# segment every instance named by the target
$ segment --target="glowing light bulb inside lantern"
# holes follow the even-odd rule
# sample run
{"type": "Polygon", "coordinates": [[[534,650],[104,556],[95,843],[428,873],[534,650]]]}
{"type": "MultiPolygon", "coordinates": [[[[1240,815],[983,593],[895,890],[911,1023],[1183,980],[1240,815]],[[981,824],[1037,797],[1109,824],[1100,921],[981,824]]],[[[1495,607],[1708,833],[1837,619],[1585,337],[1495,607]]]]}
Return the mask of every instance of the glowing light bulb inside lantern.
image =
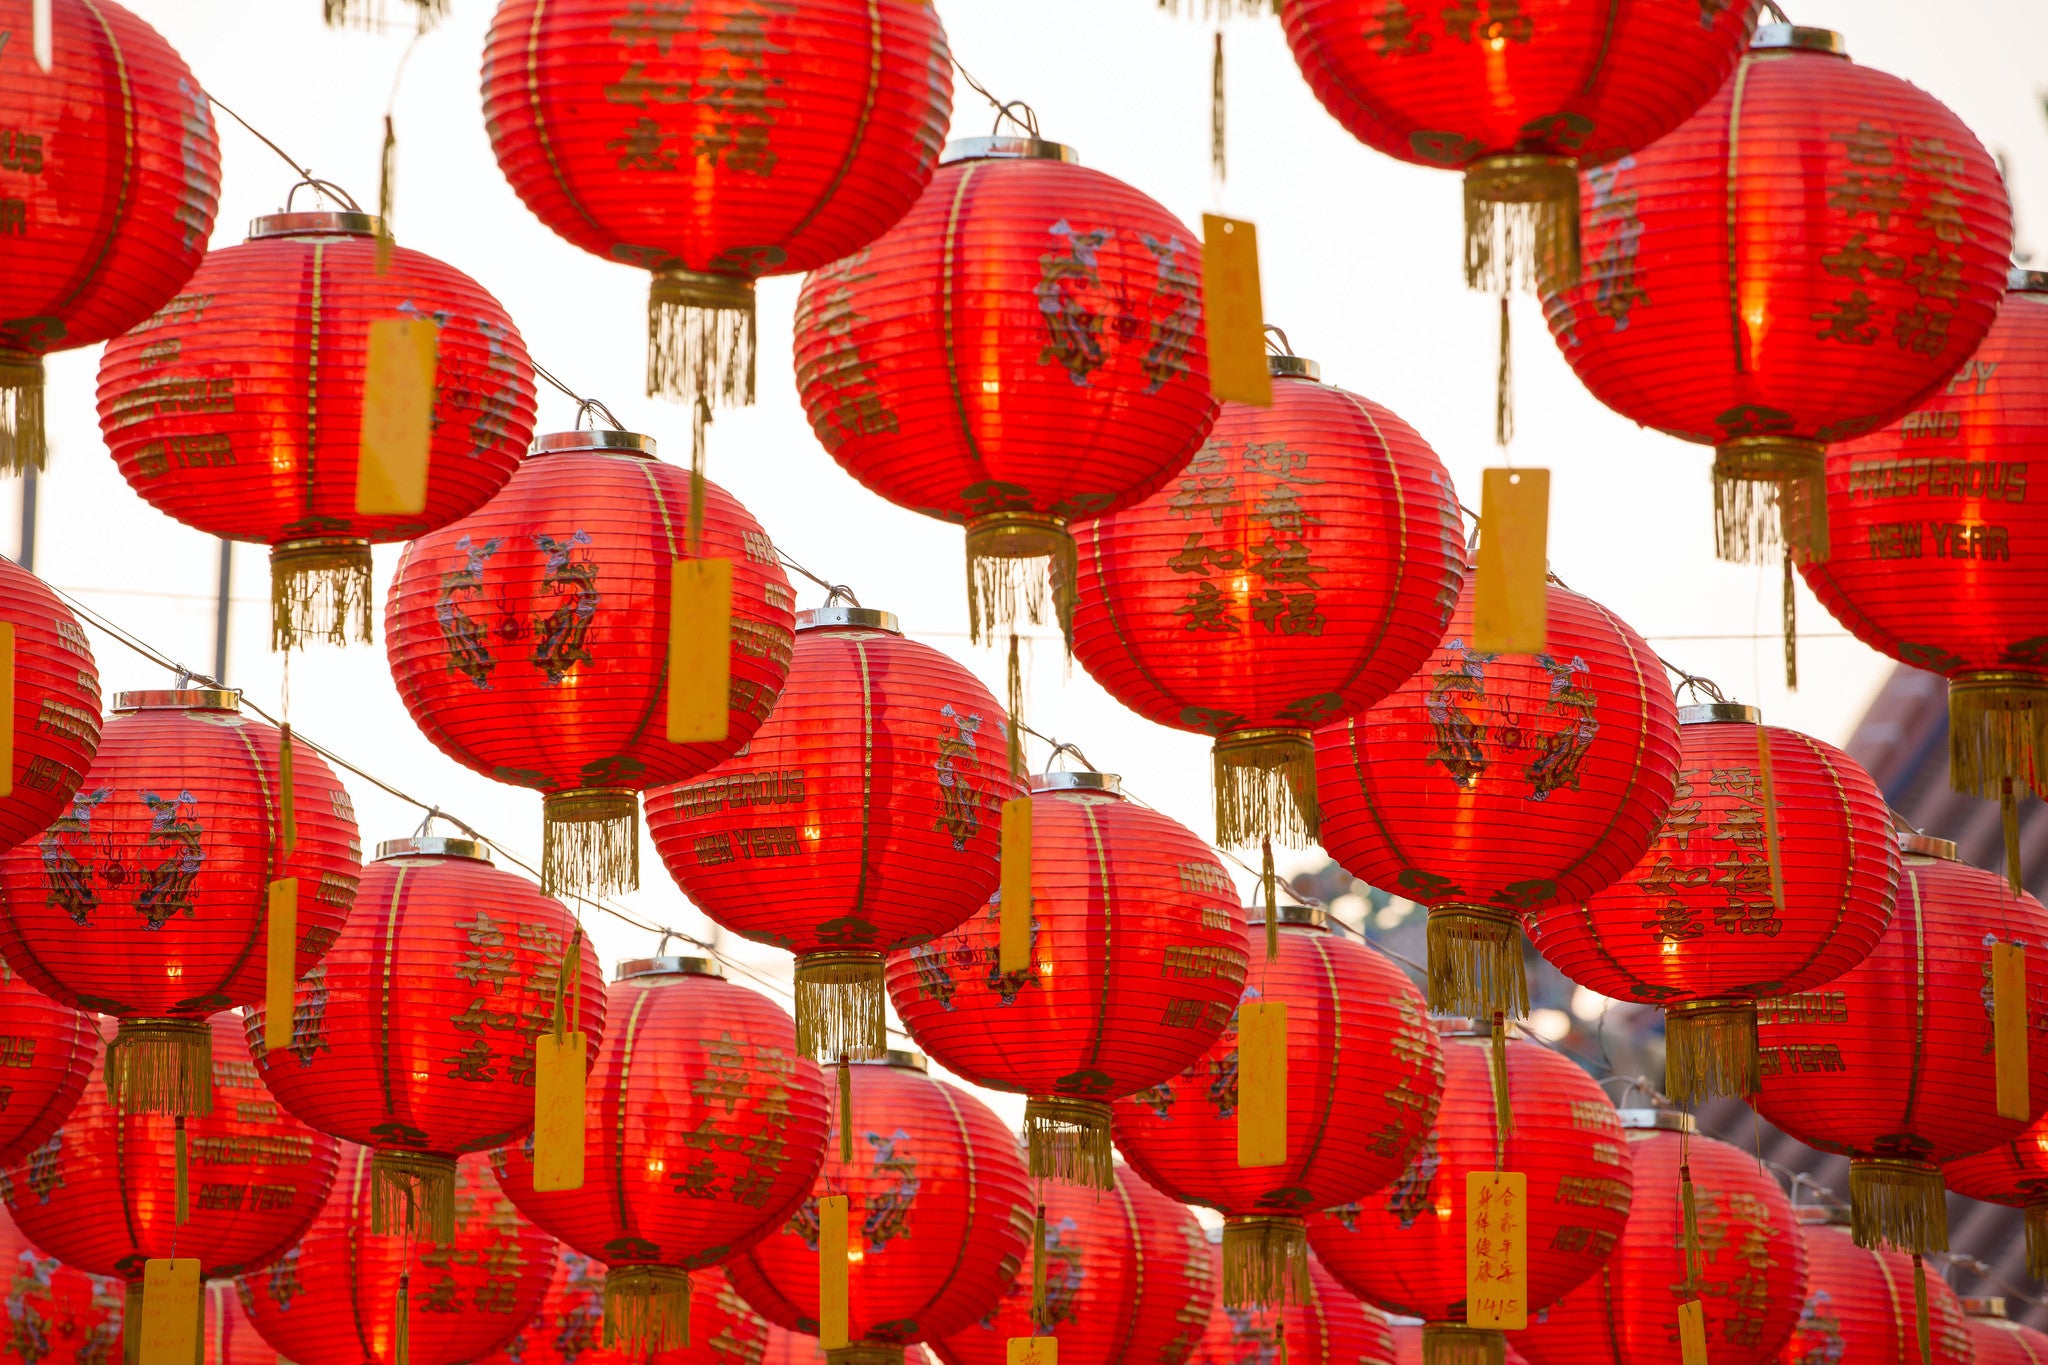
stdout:
{"type": "Polygon", "coordinates": [[[864,1249],[856,1245],[849,1245],[847,1252],[847,1259],[850,1264],[861,1264],[864,1260],[864,1249]]]}
{"type": "Polygon", "coordinates": [[[820,839],[822,832],[821,826],[817,824],[809,824],[804,827],[803,836],[807,842],[815,842],[820,839]]]}
{"type": "Polygon", "coordinates": [[[650,1156],[645,1164],[648,1180],[658,1180],[665,1170],[665,1161],[659,1156],[650,1156]]]}
{"type": "Polygon", "coordinates": [[[999,394],[1001,390],[1000,380],[984,379],[981,386],[983,394],[993,395],[999,394]]]}
{"type": "Polygon", "coordinates": [[[169,978],[174,980],[182,978],[182,964],[175,962],[170,962],[166,968],[166,973],[169,978]]]}

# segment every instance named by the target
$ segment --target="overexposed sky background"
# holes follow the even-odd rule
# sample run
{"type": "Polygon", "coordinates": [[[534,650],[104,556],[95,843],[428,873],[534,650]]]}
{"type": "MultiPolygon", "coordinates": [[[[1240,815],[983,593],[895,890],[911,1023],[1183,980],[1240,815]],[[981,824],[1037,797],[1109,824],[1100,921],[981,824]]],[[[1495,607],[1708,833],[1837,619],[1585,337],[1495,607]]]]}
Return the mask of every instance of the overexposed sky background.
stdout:
{"type": "MultiPolygon", "coordinates": [[[[1434,445],[1470,505],[1491,446],[1495,305],[1462,287],[1459,178],[1398,163],[1358,145],[1323,112],[1299,77],[1274,20],[1233,23],[1228,37],[1231,180],[1215,188],[1208,167],[1209,28],[1168,17],[1149,0],[941,0],[955,55],[994,93],[1034,105],[1045,136],[1077,147],[1084,161],[1139,186],[1191,224],[1212,210],[1258,222],[1267,313],[1332,381],[1392,406],[1434,445]]],[[[1591,400],[1556,353],[1533,300],[1516,301],[1517,462],[1554,469],[1551,545],[1555,572],[1631,621],[1667,657],[1764,707],[1768,718],[1841,743],[1891,665],[1843,634],[1802,589],[1802,690],[1784,693],[1777,636],[1778,571],[1719,564],[1711,552],[1709,451],[1641,430],[1591,400]]],[[[646,275],[569,247],[530,216],[499,175],[479,114],[479,60],[492,0],[453,0],[453,16],[415,48],[396,102],[400,148],[394,228],[399,240],[468,271],[505,304],[540,362],[687,460],[687,411],[642,398],[646,275]]],[[[1001,695],[1001,658],[967,643],[960,531],[892,507],[858,487],[816,444],[796,398],[789,357],[795,278],[762,283],[760,405],[718,417],[710,467],[798,562],[901,615],[910,633],[966,661],[1001,695]]],[[[325,29],[319,0],[123,0],[170,39],[206,87],[316,172],[375,206],[383,114],[410,29],[379,34],[325,29]]],[[[99,437],[92,404],[99,348],[50,360],[51,471],[42,481],[36,571],[201,672],[211,669],[217,542],[154,512],[122,482],[99,437]]],[[[2048,253],[2047,6],[2032,0],[1800,0],[1787,6],[1798,22],[1843,28],[1853,58],[1912,80],[1949,104],[2008,165],[2022,246],[2048,253]]],[[[493,783],[440,756],[415,730],[392,689],[381,647],[301,654],[291,673],[291,718],[301,730],[406,791],[460,814],[537,862],[540,797],[493,783]]],[[[1124,711],[1044,639],[1035,646],[1027,717],[1037,729],[1077,743],[1144,799],[1210,835],[1208,740],[1156,727],[1124,711]]],[[[262,547],[237,547],[228,678],[269,710],[279,703],[280,661],[268,652],[267,557],[262,547]]],[[[240,242],[250,217],[280,208],[293,173],[230,119],[219,117],[225,180],[214,245],[240,242]]],[[[710,934],[645,847],[643,891],[623,901],[646,920],[710,934]]],[[[419,813],[350,777],[366,845],[412,831],[419,813]]],[[[95,633],[106,689],[167,686],[163,672],[95,633]]],[[[653,952],[651,937],[595,914],[589,924],[605,962],[653,952]]],[[[987,133],[992,111],[959,82],[955,135],[987,133]]],[[[0,487],[0,549],[15,552],[17,490],[0,487]]],[[[572,404],[543,388],[541,430],[568,427],[572,404]]],[[[378,549],[380,606],[397,547],[378,549]]],[[[798,579],[799,605],[819,605],[823,592],[798,579]]]]}

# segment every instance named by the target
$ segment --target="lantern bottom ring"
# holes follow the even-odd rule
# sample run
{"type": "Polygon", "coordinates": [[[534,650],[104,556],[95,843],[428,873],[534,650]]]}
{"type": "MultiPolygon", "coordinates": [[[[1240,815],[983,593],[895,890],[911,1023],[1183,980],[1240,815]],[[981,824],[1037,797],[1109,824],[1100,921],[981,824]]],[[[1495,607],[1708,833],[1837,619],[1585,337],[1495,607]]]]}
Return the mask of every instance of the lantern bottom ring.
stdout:
{"type": "Polygon", "coordinates": [[[1717,445],[1713,475],[1718,558],[1731,562],[1768,563],[1787,553],[1798,563],[1825,562],[1831,555],[1825,492],[1825,448],[1820,442],[1792,436],[1756,435],[1739,437],[1717,445]]]}
{"type": "Polygon", "coordinates": [[[425,1238],[438,1246],[451,1245],[455,1234],[455,1194],[458,1164],[453,1156],[414,1151],[374,1149],[371,1166],[371,1232],[381,1235],[405,1233],[425,1238]]]}
{"type": "Polygon", "coordinates": [[[341,646],[371,642],[372,562],[370,540],[358,537],[312,537],[276,543],[270,550],[274,652],[296,649],[316,640],[341,646]]]}
{"type": "Polygon", "coordinates": [[[1216,739],[1212,752],[1217,842],[1226,847],[1255,846],[1269,839],[1290,847],[1305,847],[1319,838],[1320,826],[1316,784],[1313,732],[1303,728],[1273,727],[1237,731],[1216,739]]]}
{"type": "Polygon", "coordinates": [[[1679,1105],[1690,1105],[1718,1097],[1745,1098],[1760,1089],[1757,1034],[1757,1008],[1753,998],[1721,997],[1678,1002],[1666,1007],[1667,1091],[1679,1105]]]}
{"type": "Polygon", "coordinates": [[[1424,1365],[1504,1365],[1506,1340],[1504,1333],[1496,1329],[1475,1328],[1460,1324],[1444,1322],[1425,1322],[1422,1333],[1424,1365]]]}
{"type": "Polygon", "coordinates": [[[132,1018],[120,1020],[115,1038],[106,1045],[105,1080],[110,1102],[117,1112],[201,1116],[213,1113],[212,1028],[205,1020],[132,1018]]]}
{"type": "Polygon", "coordinates": [[[2005,796],[2004,784],[2010,780],[2020,789],[2048,795],[2048,675],[2024,670],[1972,670],[1951,676],[1949,693],[1951,786],[1957,791],[1996,800],[2005,796]]]}
{"type": "Polygon", "coordinates": [[[1468,287],[1503,296],[1517,290],[1557,291],[1577,286],[1580,276],[1580,200],[1577,162],[1573,158],[1546,154],[1514,153],[1481,158],[1467,164],[1464,184],[1466,267],[1468,287]]]}
{"type": "Polygon", "coordinates": [[[687,1272],[677,1267],[643,1264],[614,1266],[607,1275],[604,1289],[602,1346],[637,1355],[680,1348],[688,1343],[691,1281],[687,1272]]]}
{"type": "Polygon", "coordinates": [[[1103,1102],[1067,1096],[1034,1095],[1028,1098],[1024,1124],[1030,1173],[1034,1179],[1050,1179],[1105,1191],[1115,1188],[1111,1107],[1103,1102]]]}
{"type": "Polygon", "coordinates": [[[966,529],[967,581],[971,637],[978,644],[1027,621],[1043,624],[1050,606],[1070,651],[1078,578],[1077,546],[1063,518],[1035,512],[1003,511],[970,518],[966,529]]]}
{"type": "Polygon", "coordinates": [[[542,885],[551,894],[603,895],[637,888],[639,883],[637,797],[633,791],[614,788],[582,788],[548,793],[544,799],[542,885]]]}
{"type": "Polygon", "coordinates": [[[886,1051],[886,954],[876,950],[832,949],[798,954],[794,967],[795,1005],[798,1053],[823,1062],[880,1059],[886,1051]]]}
{"type": "Polygon", "coordinates": [[[44,435],[45,384],[43,359],[35,353],[0,348],[0,473],[12,475],[45,468],[47,450],[44,435]]]}
{"type": "Polygon", "coordinates": [[[1529,1001],[1523,954],[1522,918],[1518,911],[1470,903],[1452,903],[1428,907],[1427,923],[1429,1004],[1433,1012],[1489,1020],[1498,1015],[1507,1019],[1520,1019],[1528,1013],[1529,1001]]]}
{"type": "Polygon", "coordinates": [[[1872,1250],[1887,1246],[1916,1255],[1949,1250],[1945,1183],[1940,1167],[1934,1163],[1905,1157],[1855,1157],[1850,1162],[1850,1196],[1853,1236],[1857,1245],[1872,1250]]]}
{"type": "Polygon", "coordinates": [[[1228,1307],[1278,1307],[1289,1303],[1303,1305],[1313,1302],[1309,1271],[1309,1247],[1305,1222],[1301,1218],[1285,1216],[1227,1216],[1222,1245],[1223,1271],[1223,1303],[1228,1307]]]}

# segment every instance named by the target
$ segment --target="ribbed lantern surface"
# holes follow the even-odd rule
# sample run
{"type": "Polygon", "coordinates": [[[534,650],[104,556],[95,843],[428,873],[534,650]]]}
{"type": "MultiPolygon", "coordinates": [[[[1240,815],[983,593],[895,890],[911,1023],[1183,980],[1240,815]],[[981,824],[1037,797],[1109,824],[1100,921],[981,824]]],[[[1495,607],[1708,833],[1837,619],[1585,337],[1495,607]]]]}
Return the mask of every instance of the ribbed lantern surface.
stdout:
{"type": "Polygon", "coordinates": [[[68,809],[93,760],[101,736],[101,700],[99,676],[88,638],[71,611],[42,581],[9,559],[0,558],[0,623],[12,628],[11,660],[12,672],[11,712],[0,718],[11,727],[12,760],[7,775],[10,790],[0,797],[0,849],[11,848],[37,836],[68,809]]]}
{"type": "Polygon", "coordinates": [[[1279,1307],[1231,1307],[1217,1300],[1198,1349],[1188,1358],[1188,1365],[1270,1365],[1280,1359],[1283,1346],[1290,1365],[1397,1365],[1398,1353],[1390,1327],[1380,1310],[1352,1294],[1311,1255],[1308,1264],[1312,1293],[1307,1302],[1279,1307]]]}
{"type": "Polygon", "coordinates": [[[1857,1246],[1848,1230],[1846,1211],[1839,1211],[1837,1224],[1826,1209],[1797,1208],[1807,1257],[1807,1290],[1800,1318],[1775,1365],[1970,1365],[1974,1358],[1967,1319],[1953,1290],[1937,1274],[1924,1274],[1929,1334],[1929,1357],[1924,1363],[1919,1348],[1914,1262],[1910,1256],[1899,1252],[1866,1250],[1857,1246]]]}

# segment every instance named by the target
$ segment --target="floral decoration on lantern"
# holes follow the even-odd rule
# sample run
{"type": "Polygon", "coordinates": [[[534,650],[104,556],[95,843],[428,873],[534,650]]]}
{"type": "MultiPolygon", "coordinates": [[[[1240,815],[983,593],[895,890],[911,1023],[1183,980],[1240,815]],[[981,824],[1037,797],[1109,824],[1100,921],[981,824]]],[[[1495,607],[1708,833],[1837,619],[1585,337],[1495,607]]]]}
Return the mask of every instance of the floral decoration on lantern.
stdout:
{"type": "Polygon", "coordinates": [[[1808,1275],[1804,1308],[1778,1359],[1784,1365],[1819,1365],[1823,1362],[1868,1360],[1896,1365],[1970,1365],[1974,1358],[1967,1318],[1953,1290],[1943,1280],[1916,1273],[1912,1258],[1899,1252],[1866,1250],[1857,1246],[1848,1230],[1848,1209],[1805,1207],[1796,1208],[1804,1240],[1808,1275]],[[1919,1298],[1925,1298],[1929,1348],[1924,1361],[1918,1346],[1919,1298]]]}
{"type": "Polygon", "coordinates": [[[122,1347],[126,1293],[121,1279],[89,1274],[39,1250],[0,1210],[0,1275],[4,1275],[4,1295],[0,1298],[9,1326],[9,1357],[29,1365],[106,1365],[122,1347]]]}

